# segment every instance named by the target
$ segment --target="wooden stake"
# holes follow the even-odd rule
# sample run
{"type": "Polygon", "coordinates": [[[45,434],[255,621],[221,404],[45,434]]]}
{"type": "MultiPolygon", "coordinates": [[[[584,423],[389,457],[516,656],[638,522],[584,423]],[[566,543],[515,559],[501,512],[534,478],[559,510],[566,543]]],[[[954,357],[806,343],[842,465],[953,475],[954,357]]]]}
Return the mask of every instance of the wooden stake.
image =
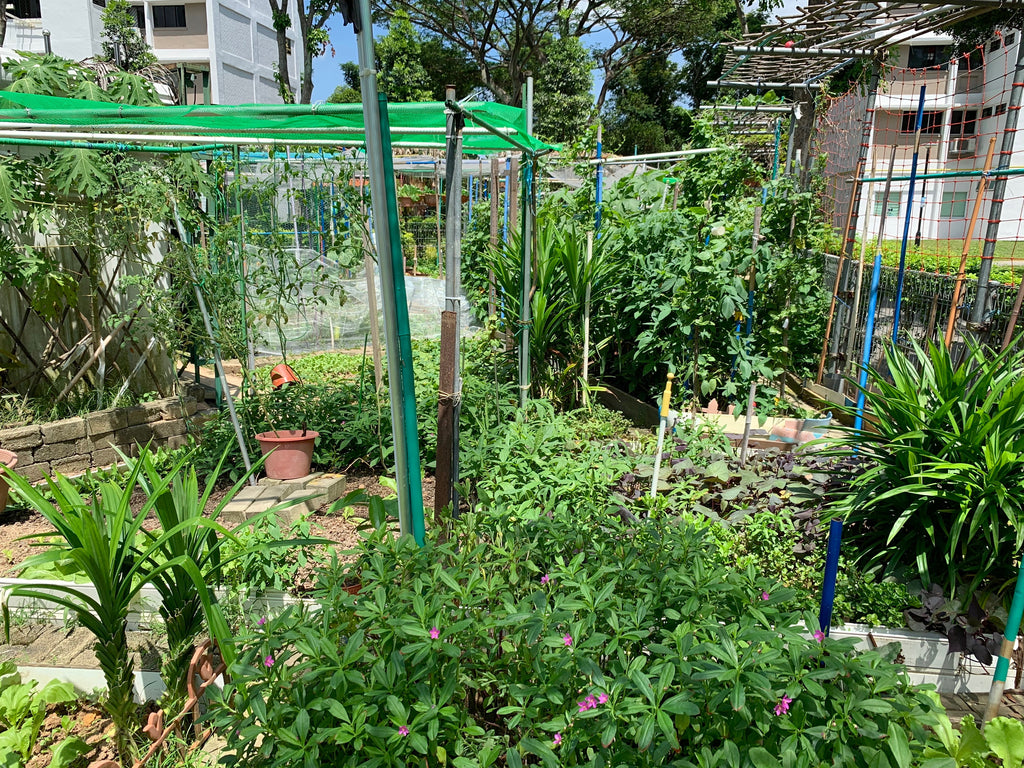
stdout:
{"type": "Polygon", "coordinates": [[[975,226],[981,210],[988,179],[987,174],[991,169],[996,143],[996,137],[991,137],[982,176],[981,176],[978,183],[978,191],[973,210],[965,235],[961,258],[953,293],[950,310],[948,317],[945,338],[945,344],[948,349],[952,340],[960,294],[965,276],[966,265],[975,226]]]}
{"type": "Polygon", "coordinates": [[[1022,305],[1024,301],[1024,278],[1019,283],[1015,300],[1004,335],[1001,346],[1001,351],[1007,349],[1012,341],[1015,326],[1019,317],[1022,305]]]}
{"type": "MultiPolygon", "coordinates": [[[[831,336],[838,295],[847,250],[845,247],[840,251],[837,269],[832,291],[825,332],[816,378],[817,385],[822,383],[828,348],[831,336]]],[[[854,208],[858,197],[857,192],[862,174],[863,162],[859,159],[855,171],[843,240],[844,244],[850,236],[849,232],[854,213],[854,208]]]]}

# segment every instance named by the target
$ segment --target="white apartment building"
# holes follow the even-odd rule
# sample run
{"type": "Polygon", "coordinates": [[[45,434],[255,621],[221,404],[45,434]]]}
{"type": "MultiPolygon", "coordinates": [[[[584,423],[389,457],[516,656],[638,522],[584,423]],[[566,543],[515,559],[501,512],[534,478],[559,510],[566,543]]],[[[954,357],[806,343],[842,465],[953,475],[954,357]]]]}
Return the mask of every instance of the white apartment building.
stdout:
{"type": "MultiPolygon", "coordinates": [[[[917,174],[951,172],[983,169],[991,138],[996,140],[993,167],[998,165],[1018,48],[1022,43],[1020,31],[1006,30],[966,57],[951,58],[952,39],[946,36],[921,36],[899,46],[894,69],[882,77],[877,95],[864,177],[885,178],[896,145],[894,177],[909,176],[914,148],[916,115],[922,86],[926,88],[917,174]]],[[[874,241],[882,224],[886,241],[902,238],[908,202],[912,207],[911,239],[920,227],[922,239],[963,240],[974,205],[979,178],[973,177],[918,180],[910,202],[908,181],[893,181],[889,198],[883,201],[884,183],[879,181],[862,188],[858,233],[863,235],[865,224],[869,243],[874,241]]],[[[835,212],[837,227],[845,221],[851,186],[845,181],[852,176],[861,139],[860,124],[867,106],[866,93],[854,93],[834,104],[828,113],[828,124],[843,127],[843,148],[828,140],[837,157],[829,157],[827,173],[837,202],[835,212]]],[[[1024,240],[1024,177],[1010,177],[1007,181],[999,233],[1000,240],[1024,240]]],[[[973,235],[975,240],[983,238],[993,191],[990,183],[973,235]]],[[[1024,151],[1024,120],[1016,136],[1011,167],[1022,166],[1019,153],[1024,151]]]]}
{"type": "MultiPolygon", "coordinates": [[[[269,3],[264,0],[133,0],[139,27],[160,63],[176,71],[184,103],[240,104],[245,103],[280,103],[279,89],[274,75],[279,53],[269,3]]],[[[42,53],[47,49],[46,32],[52,53],[79,61],[101,54],[102,13],[107,0],[0,0],[8,3],[9,21],[4,48],[42,53]]],[[[295,31],[290,30],[289,77],[294,85],[298,76],[299,59],[295,31]]]]}

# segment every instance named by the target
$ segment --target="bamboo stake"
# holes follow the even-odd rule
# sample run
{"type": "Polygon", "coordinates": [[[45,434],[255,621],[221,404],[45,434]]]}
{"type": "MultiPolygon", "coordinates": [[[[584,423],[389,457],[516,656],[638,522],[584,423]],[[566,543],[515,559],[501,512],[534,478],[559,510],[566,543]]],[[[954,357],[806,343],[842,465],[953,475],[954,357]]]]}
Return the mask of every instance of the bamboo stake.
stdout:
{"type": "MultiPolygon", "coordinates": [[[[822,383],[829,344],[831,337],[838,295],[847,250],[843,248],[840,252],[829,308],[825,332],[816,378],[817,385],[822,383]]],[[[862,161],[858,160],[854,177],[854,186],[851,192],[850,202],[844,232],[844,242],[849,236],[849,231],[853,217],[855,205],[858,197],[857,192],[863,167],[862,161]]]]}
{"type": "Polygon", "coordinates": [[[988,179],[987,174],[991,169],[995,150],[996,138],[991,137],[982,176],[979,178],[977,195],[970,220],[965,235],[960,262],[953,293],[945,334],[945,344],[948,349],[951,345],[961,290],[965,277],[966,266],[975,226],[980,214],[988,179]]]}
{"type": "Polygon", "coordinates": [[[584,403],[589,405],[589,370],[590,336],[591,285],[589,273],[591,263],[593,256],[594,232],[587,232],[587,239],[584,272],[587,277],[585,292],[585,297],[583,323],[583,352],[582,367],[583,395],[584,403]]]}
{"type": "MultiPolygon", "coordinates": [[[[864,273],[868,228],[871,216],[865,215],[862,229],[861,243],[853,301],[851,309],[851,320],[848,331],[846,360],[848,365],[854,358],[856,342],[856,332],[857,328],[864,273]]],[[[872,205],[874,194],[874,182],[870,182],[868,186],[868,206],[872,205]]],[[[871,176],[875,177],[876,165],[876,160],[872,152],[872,161],[871,176]]],[[[840,392],[845,391],[845,378],[840,392]]]]}
{"type": "Polygon", "coordinates": [[[666,385],[663,393],[659,417],[659,422],[657,446],[654,463],[650,495],[652,499],[656,497],[665,435],[670,407],[672,384],[674,373],[668,373],[666,377],[666,385]]]}
{"type": "Polygon", "coordinates": [[[756,382],[752,381],[749,389],[743,437],[741,442],[740,457],[741,466],[745,465],[748,451],[749,438],[751,430],[753,413],[756,394],[756,382]]]}

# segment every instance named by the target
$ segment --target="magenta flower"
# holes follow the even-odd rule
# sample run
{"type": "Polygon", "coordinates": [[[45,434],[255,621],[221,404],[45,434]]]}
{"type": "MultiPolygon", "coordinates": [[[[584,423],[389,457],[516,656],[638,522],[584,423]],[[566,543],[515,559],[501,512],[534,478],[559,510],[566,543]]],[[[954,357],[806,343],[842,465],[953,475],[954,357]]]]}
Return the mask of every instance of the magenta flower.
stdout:
{"type": "Polygon", "coordinates": [[[814,631],[813,636],[814,640],[820,643],[822,643],[825,638],[825,634],[820,629],[814,631]]]}
{"type": "Polygon", "coordinates": [[[440,634],[438,627],[434,626],[429,631],[430,638],[435,640],[439,638],[440,634]]]}
{"type": "MultiPolygon", "coordinates": [[[[548,584],[550,580],[550,576],[548,574],[545,574],[541,577],[540,581],[542,585],[544,585],[548,584]]],[[[558,736],[560,742],[560,735],[556,734],[556,736],[558,736]]]]}
{"type": "Polygon", "coordinates": [[[586,701],[581,701],[577,703],[580,713],[586,712],[589,708],[586,701]]]}
{"type": "Polygon", "coordinates": [[[793,700],[784,694],[775,707],[774,712],[777,717],[787,713],[793,700]]]}
{"type": "Polygon", "coordinates": [[[573,639],[570,634],[566,633],[563,638],[563,642],[566,647],[570,647],[573,643],[573,639]]]}
{"type": "Polygon", "coordinates": [[[407,736],[410,732],[408,728],[407,727],[403,725],[398,730],[399,735],[403,736],[407,736]]]}
{"type": "Polygon", "coordinates": [[[762,591],[761,595],[761,599],[765,601],[769,600],[770,596],[768,592],[766,591],[762,591]]]}
{"type": "Polygon", "coordinates": [[[553,741],[553,745],[556,747],[560,745],[562,741],[562,736],[560,732],[554,734],[553,741]]]}
{"type": "Polygon", "coordinates": [[[602,705],[606,703],[610,699],[606,693],[600,693],[597,698],[598,703],[602,705]]]}
{"type": "Polygon", "coordinates": [[[269,668],[275,663],[273,656],[269,655],[265,657],[264,662],[265,666],[269,668]]]}
{"type": "Polygon", "coordinates": [[[266,617],[262,617],[257,621],[257,626],[261,627],[264,626],[267,620],[266,617]]]}

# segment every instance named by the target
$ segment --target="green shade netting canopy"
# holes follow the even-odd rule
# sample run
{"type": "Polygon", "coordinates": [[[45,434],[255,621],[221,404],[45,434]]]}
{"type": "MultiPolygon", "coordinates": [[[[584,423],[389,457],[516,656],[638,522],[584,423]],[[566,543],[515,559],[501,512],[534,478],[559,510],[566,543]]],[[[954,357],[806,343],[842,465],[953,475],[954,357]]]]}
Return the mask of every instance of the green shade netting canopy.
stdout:
{"type": "MultiPolygon", "coordinates": [[[[169,133],[199,137],[268,138],[279,140],[319,141],[326,145],[362,145],[365,137],[362,106],[358,104],[207,105],[136,107],[102,102],[2,91],[0,97],[0,131],[8,123],[12,129],[22,130],[63,128],[103,133],[150,132],[163,127],[169,133]]],[[[468,119],[462,149],[468,153],[487,153],[519,148],[535,153],[545,152],[555,148],[527,134],[526,114],[523,109],[490,102],[471,102],[459,105],[468,119]],[[508,139],[485,130],[480,125],[491,126],[508,139]]],[[[388,104],[392,145],[441,149],[445,147],[446,113],[443,101],[404,104],[388,104]]]]}

